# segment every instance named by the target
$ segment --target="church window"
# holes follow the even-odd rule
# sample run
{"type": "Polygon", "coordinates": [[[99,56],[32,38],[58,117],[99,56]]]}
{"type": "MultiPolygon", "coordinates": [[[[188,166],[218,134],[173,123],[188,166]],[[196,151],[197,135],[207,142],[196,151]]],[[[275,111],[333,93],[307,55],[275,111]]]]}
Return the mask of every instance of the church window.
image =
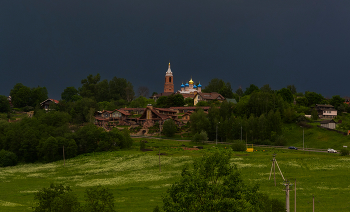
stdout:
{"type": "Polygon", "coordinates": [[[169,82],[171,82],[171,77],[169,77],[169,82]]]}

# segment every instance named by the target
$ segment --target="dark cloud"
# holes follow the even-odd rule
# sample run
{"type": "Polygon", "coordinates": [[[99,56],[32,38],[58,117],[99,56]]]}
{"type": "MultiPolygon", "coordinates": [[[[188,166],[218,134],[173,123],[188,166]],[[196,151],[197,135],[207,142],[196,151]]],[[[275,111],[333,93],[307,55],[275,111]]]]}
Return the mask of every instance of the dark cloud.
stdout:
{"type": "Polygon", "coordinates": [[[262,1],[258,0],[212,1],[205,0],[181,1],[152,0],[148,1],[135,0],[67,1],[42,1],[12,0],[0,2],[0,68],[1,72],[0,89],[2,95],[8,95],[11,88],[19,82],[31,87],[44,85],[48,88],[50,97],[59,99],[64,88],[68,86],[80,87],[80,81],[88,75],[100,73],[103,79],[110,79],[114,76],[125,78],[133,83],[135,90],[140,86],[148,86],[151,91],[161,92],[168,61],[171,60],[176,89],[191,77],[205,86],[211,78],[220,78],[230,82],[234,90],[241,86],[245,88],[252,84],[259,86],[269,84],[274,89],[279,89],[293,83],[299,91],[314,91],[329,97],[333,95],[349,95],[344,87],[347,83],[349,65],[349,27],[350,22],[349,1],[262,1]]]}

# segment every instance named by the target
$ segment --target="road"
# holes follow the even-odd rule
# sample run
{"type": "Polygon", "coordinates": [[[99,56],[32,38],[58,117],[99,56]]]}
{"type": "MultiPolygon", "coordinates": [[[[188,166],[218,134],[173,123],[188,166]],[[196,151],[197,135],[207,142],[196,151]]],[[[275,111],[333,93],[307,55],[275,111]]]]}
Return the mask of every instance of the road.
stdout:
{"type": "MultiPolygon", "coordinates": [[[[304,150],[303,151],[302,147],[297,147],[298,150],[295,151],[300,151],[315,152],[328,153],[327,150],[329,149],[324,149],[308,148],[304,148],[304,150]]],[[[263,145],[255,145],[254,143],[254,146],[268,148],[286,149],[288,149],[288,147],[286,146],[281,146],[263,145]]],[[[159,139],[163,139],[163,138],[156,137],[140,136],[133,136],[131,137],[138,138],[144,138],[159,139]]],[[[178,141],[189,142],[192,140],[183,140],[167,139],[165,137],[164,140],[173,140],[178,141]]],[[[222,142],[217,142],[219,144],[225,144],[229,145],[232,143],[222,142]]],[[[211,143],[215,144],[216,142],[214,141],[208,141],[205,143],[211,143]]],[[[338,152],[334,154],[339,154],[339,150],[335,150],[338,152]]]]}

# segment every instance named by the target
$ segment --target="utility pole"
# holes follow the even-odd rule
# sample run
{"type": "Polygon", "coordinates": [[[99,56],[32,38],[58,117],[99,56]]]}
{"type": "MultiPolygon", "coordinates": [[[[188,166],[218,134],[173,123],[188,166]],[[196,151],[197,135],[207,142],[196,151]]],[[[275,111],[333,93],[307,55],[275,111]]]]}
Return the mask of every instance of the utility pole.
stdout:
{"type": "Polygon", "coordinates": [[[277,161],[275,157],[276,154],[273,154],[272,165],[270,173],[269,180],[270,180],[272,172],[272,168],[274,172],[274,178],[275,186],[276,188],[276,183],[275,170],[275,166],[276,164],[284,181],[286,181],[286,180],[283,175],[277,161]]]}
{"type": "Polygon", "coordinates": [[[272,170],[273,168],[274,176],[274,180],[275,186],[276,188],[276,184],[275,169],[275,160],[276,162],[275,158],[275,154],[273,154],[272,165],[270,173],[269,181],[271,177],[272,170]]]}
{"type": "Polygon", "coordinates": [[[242,123],[241,125],[241,143],[242,141],[242,123]]]}
{"type": "Polygon", "coordinates": [[[290,191],[289,187],[290,185],[289,181],[285,181],[285,184],[283,184],[287,187],[285,188],[286,194],[286,212],[290,212],[289,196],[289,189],[290,191]]]}
{"type": "Polygon", "coordinates": [[[304,128],[305,127],[299,126],[303,128],[303,152],[304,150],[304,128]]]}
{"type": "Polygon", "coordinates": [[[216,146],[217,144],[217,138],[218,124],[221,122],[218,122],[216,126],[216,146]]]}
{"type": "Polygon", "coordinates": [[[275,186],[276,188],[276,183],[275,170],[275,154],[273,157],[273,162],[274,176],[274,180],[275,186]]]}
{"type": "Polygon", "coordinates": [[[64,144],[63,147],[63,153],[64,165],[65,167],[65,159],[64,148],[64,144]]]}
{"type": "Polygon", "coordinates": [[[295,204],[294,209],[295,207],[295,212],[296,212],[296,178],[295,181],[295,204]]]}
{"type": "Polygon", "coordinates": [[[160,155],[160,148],[159,150],[159,170],[161,173],[161,168],[160,155]]]}

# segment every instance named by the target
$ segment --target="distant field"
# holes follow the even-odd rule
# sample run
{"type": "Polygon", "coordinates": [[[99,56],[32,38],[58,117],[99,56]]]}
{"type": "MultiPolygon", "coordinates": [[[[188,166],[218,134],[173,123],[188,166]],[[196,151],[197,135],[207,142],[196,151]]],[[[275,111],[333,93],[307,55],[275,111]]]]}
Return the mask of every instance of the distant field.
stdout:
{"type": "MultiPolygon", "coordinates": [[[[169,186],[179,178],[182,168],[187,164],[191,164],[195,158],[214,151],[229,151],[227,146],[219,145],[217,149],[212,145],[204,145],[204,150],[192,151],[184,151],[180,145],[192,147],[194,143],[165,140],[148,140],[148,148],[155,151],[143,152],[139,151],[138,143],[140,139],[136,139],[134,147],[130,150],[82,155],[73,159],[66,160],[66,166],[63,166],[63,161],[45,164],[37,164],[19,165],[15,167],[0,168],[0,211],[30,211],[33,203],[34,192],[44,187],[48,187],[51,182],[60,183],[71,185],[74,192],[78,194],[78,199],[83,201],[85,188],[99,184],[107,186],[114,192],[116,210],[121,211],[152,211],[156,205],[162,206],[161,197],[169,186]],[[161,173],[159,169],[159,158],[157,154],[159,150],[167,155],[161,155],[161,173]]],[[[316,211],[349,211],[350,207],[348,195],[350,188],[348,174],[350,170],[350,157],[342,157],[336,154],[318,153],[308,153],[290,150],[256,149],[255,153],[233,152],[232,163],[236,164],[241,172],[243,179],[247,182],[260,184],[261,191],[267,192],[270,196],[285,201],[285,195],[284,188],[281,176],[277,174],[277,187],[274,187],[274,181],[268,179],[271,168],[272,153],[277,152],[277,161],[285,177],[293,182],[297,177],[297,211],[312,211],[312,195],[315,195],[315,201],[316,211]]],[[[294,211],[294,186],[290,194],[291,211],[294,211]]]]}
{"type": "MultiPolygon", "coordinates": [[[[321,128],[315,126],[310,129],[304,128],[304,142],[305,147],[312,148],[317,148],[324,149],[333,148],[338,150],[344,146],[348,146],[350,149],[350,136],[345,136],[341,134],[321,128]]],[[[293,146],[302,147],[303,145],[303,129],[295,124],[285,124],[283,134],[286,139],[289,146],[293,146]]]]}

